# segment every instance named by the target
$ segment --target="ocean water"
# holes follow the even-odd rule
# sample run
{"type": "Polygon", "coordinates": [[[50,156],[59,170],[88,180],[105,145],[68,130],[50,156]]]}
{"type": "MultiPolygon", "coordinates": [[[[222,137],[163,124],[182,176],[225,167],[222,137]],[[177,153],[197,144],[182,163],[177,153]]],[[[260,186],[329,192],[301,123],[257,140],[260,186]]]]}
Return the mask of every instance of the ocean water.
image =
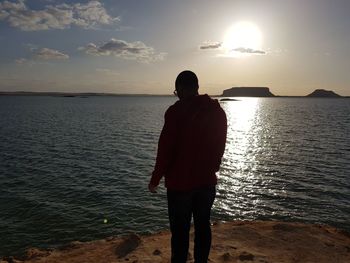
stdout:
{"type": "MultiPolygon", "coordinates": [[[[28,247],[56,247],[74,240],[86,241],[129,232],[151,233],[168,227],[165,189],[162,185],[156,195],[148,194],[147,187],[155,159],[158,138],[163,124],[163,115],[168,106],[175,102],[175,97],[78,97],[2,96],[0,103],[0,256],[21,254],[28,247]]],[[[217,196],[212,215],[213,220],[279,220],[329,224],[350,231],[350,99],[262,98],[239,98],[238,101],[220,102],[228,117],[228,133],[226,149],[218,176],[217,196]]]]}

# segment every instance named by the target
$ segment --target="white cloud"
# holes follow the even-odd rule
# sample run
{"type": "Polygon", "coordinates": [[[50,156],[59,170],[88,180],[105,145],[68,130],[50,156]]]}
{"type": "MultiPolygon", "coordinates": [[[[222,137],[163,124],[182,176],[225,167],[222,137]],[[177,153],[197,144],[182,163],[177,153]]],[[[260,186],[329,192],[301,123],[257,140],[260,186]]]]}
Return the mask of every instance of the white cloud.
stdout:
{"type": "Polygon", "coordinates": [[[221,47],[222,45],[222,43],[220,42],[206,42],[202,44],[202,46],[201,44],[199,48],[202,49],[217,49],[221,47]]]}
{"type": "Polygon", "coordinates": [[[68,55],[56,50],[51,49],[47,48],[42,48],[38,50],[35,50],[34,52],[34,56],[39,59],[48,60],[55,60],[68,59],[69,57],[68,55]]]}
{"type": "Polygon", "coordinates": [[[109,15],[107,13],[105,9],[100,2],[96,1],[90,1],[90,2],[84,5],[79,3],[75,5],[74,6],[74,10],[77,15],[76,24],[85,27],[89,27],[94,26],[98,24],[102,24],[107,25],[112,23],[115,21],[119,21],[119,18],[113,18],[109,15]]]}
{"type": "Polygon", "coordinates": [[[257,50],[249,48],[239,47],[240,48],[236,48],[231,51],[233,51],[246,54],[266,54],[266,52],[261,50],[257,50]]]}
{"type": "Polygon", "coordinates": [[[166,54],[164,53],[156,53],[153,47],[146,46],[143,42],[139,41],[133,42],[125,42],[127,41],[112,38],[112,39],[100,45],[97,45],[93,43],[90,43],[84,47],[80,47],[79,50],[84,50],[87,54],[99,56],[109,56],[114,55],[112,56],[120,57],[125,59],[138,60],[143,62],[147,62],[159,60],[163,60],[166,54]]]}
{"type": "Polygon", "coordinates": [[[18,0],[18,2],[15,2],[5,1],[1,3],[0,2],[0,7],[1,9],[16,10],[25,10],[26,8],[25,3],[24,5],[24,0],[18,0]]]}
{"type": "Polygon", "coordinates": [[[16,58],[15,63],[21,65],[25,64],[28,60],[24,58],[20,58],[18,59],[17,60],[16,58]]]}
{"type": "Polygon", "coordinates": [[[31,66],[33,65],[43,63],[40,61],[59,60],[64,60],[69,59],[69,56],[60,51],[48,48],[42,48],[30,47],[30,51],[32,52],[31,57],[32,58],[20,58],[15,60],[15,63],[19,65],[27,65],[31,66]]]}
{"type": "Polygon", "coordinates": [[[79,3],[73,4],[47,5],[43,9],[37,10],[29,9],[25,4],[25,0],[17,0],[17,2],[6,1],[0,3],[0,19],[8,22],[13,27],[19,28],[24,31],[33,31],[53,29],[63,29],[68,28],[73,25],[85,28],[94,28],[99,25],[109,25],[119,21],[119,17],[113,17],[109,15],[101,2],[93,0],[83,4],[79,3]]]}
{"type": "Polygon", "coordinates": [[[201,45],[200,44],[199,49],[204,50],[216,50],[223,51],[223,53],[216,55],[219,57],[238,57],[256,55],[264,55],[271,52],[269,52],[258,49],[254,49],[246,47],[240,47],[229,49],[221,42],[217,42],[207,41],[201,45]]]}

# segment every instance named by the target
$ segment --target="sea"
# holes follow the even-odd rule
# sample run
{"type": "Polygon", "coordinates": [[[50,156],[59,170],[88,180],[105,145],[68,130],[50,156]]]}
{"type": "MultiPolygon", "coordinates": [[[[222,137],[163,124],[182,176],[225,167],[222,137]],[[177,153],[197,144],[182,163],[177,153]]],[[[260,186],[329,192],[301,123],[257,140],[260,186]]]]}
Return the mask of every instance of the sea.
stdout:
{"type": "MultiPolygon", "coordinates": [[[[164,121],[164,111],[177,100],[170,96],[82,96],[70,97],[48,96],[0,96],[0,256],[19,255],[29,247],[56,248],[73,241],[88,241],[129,233],[150,234],[168,228],[166,192],[162,181],[157,194],[148,193],[147,187],[155,161],[158,140],[164,121]]],[[[253,220],[277,220],[309,223],[326,224],[350,231],[350,99],[310,98],[236,98],[236,100],[219,102],[227,114],[228,128],[226,149],[218,175],[217,195],[212,212],[212,221],[253,220]]]]}

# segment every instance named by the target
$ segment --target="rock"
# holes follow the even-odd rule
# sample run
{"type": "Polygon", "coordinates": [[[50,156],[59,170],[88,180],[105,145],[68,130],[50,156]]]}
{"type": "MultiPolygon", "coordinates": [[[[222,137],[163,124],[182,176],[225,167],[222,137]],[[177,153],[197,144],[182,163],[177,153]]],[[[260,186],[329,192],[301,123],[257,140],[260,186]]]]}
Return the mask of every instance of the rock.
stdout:
{"type": "Polygon", "coordinates": [[[21,261],[16,260],[14,257],[10,256],[8,257],[4,257],[3,260],[2,258],[0,262],[11,263],[18,263],[21,261]]]}
{"type": "Polygon", "coordinates": [[[325,245],[329,247],[334,247],[335,246],[334,243],[326,241],[327,242],[324,242],[325,245]]]}
{"type": "Polygon", "coordinates": [[[242,261],[253,261],[255,257],[253,254],[247,252],[243,252],[239,255],[239,259],[242,261]]]}
{"type": "Polygon", "coordinates": [[[46,251],[40,250],[36,248],[29,248],[26,252],[25,258],[27,259],[25,260],[30,260],[35,258],[48,256],[50,253],[50,251],[46,251]]]}
{"type": "Polygon", "coordinates": [[[220,101],[237,101],[239,100],[228,98],[222,98],[224,99],[220,99],[220,101]]]}
{"type": "Polygon", "coordinates": [[[104,239],[108,242],[113,241],[117,239],[115,236],[111,236],[104,239]]]}
{"type": "Polygon", "coordinates": [[[228,252],[224,253],[221,257],[223,261],[232,261],[233,259],[232,255],[228,252]]]}
{"type": "Polygon", "coordinates": [[[232,246],[228,246],[228,248],[236,250],[237,248],[238,247],[232,246]]]}
{"type": "Polygon", "coordinates": [[[157,249],[156,248],[153,252],[153,255],[160,255],[161,253],[161,251],[157,249]]]}
{"type": "Polygon", "coordinates": [[[70,250],[78,248],[83,245],[83,243],[79,241],[75,241],[71,242],[65,245],[59,247],[58,250],[64,251],[66,250],[70,250]]]}
{"type": "Polygon", "coordinates": [[[3,262],[8,263],[13,263],[14,262],[14,258],[11,256],[9,257],[4,257],[1,259],[1,263],[3,262]]]}
{"type": "Polygon", "coordinates": [[[115,252],[119,259],[120,258],[124,257],[128,254],[134,250],[140,245],[141,241],[140,237],[138,235],[134,234],[131,234],[126,237],[124,237],[122,242],[118,245],[115,251],[115,252]]]}

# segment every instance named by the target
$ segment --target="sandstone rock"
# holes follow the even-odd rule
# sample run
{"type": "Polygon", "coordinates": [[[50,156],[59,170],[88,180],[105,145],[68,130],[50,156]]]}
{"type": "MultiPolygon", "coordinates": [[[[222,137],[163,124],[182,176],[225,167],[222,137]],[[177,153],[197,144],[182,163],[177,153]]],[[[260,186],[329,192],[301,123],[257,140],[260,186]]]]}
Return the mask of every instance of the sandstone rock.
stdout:
{"type": "Polygon", "coordinates": [[[26,257],[26,260],[34,259],[35,258],[48,256],[50,253],[50,251],[46,251],[40,250],[36,248],[29,248],[26,252],[25,259],[26,257]]]}
{"type": "Polygon", "coordinates": [[[9,257],[5,257],[1,259],[0,258],[0,263],[4,262],[5,263],[18,263],[22,261],[20,261],[15,259],[14,257],[10,256],[9,257]]]}
{"type": "Polygon", "coordinates": [[[223,261],[232,261],[233,259],[232,255],[228,252],[224,253],[221,257],[223,261]]]}
{"type": "Polygon", "coordinates": [[[243,252],[239,255],[239,259],[242,261],[253,261],[255,257],[253,254],[247,252],[243,252]]]}
{"type": "Polygon", "coordinates": [[[157,249],[156,248],[153,252],[153,255],[160,255],[161,253],[161,251],[157,249]]]}
{"type": "Polygon", "coordinates": [[[128,254],[134,250],[140,245],[141,241],[140,237],[138,235],[134,234],[131,234],[126,237],[124,237],[122,242],[118,245],[115,251],[115,252],[119,259],[120,258],[124,257],[128,254]]]}
{"type": "Polygon", "coordinates": [[[77,241],[73,241],[65,245],[59,247],[58,249],[63,251],[68,250],[70,250],[78,248],[82,245],[83,245],[83,242],[77,241]]]}

